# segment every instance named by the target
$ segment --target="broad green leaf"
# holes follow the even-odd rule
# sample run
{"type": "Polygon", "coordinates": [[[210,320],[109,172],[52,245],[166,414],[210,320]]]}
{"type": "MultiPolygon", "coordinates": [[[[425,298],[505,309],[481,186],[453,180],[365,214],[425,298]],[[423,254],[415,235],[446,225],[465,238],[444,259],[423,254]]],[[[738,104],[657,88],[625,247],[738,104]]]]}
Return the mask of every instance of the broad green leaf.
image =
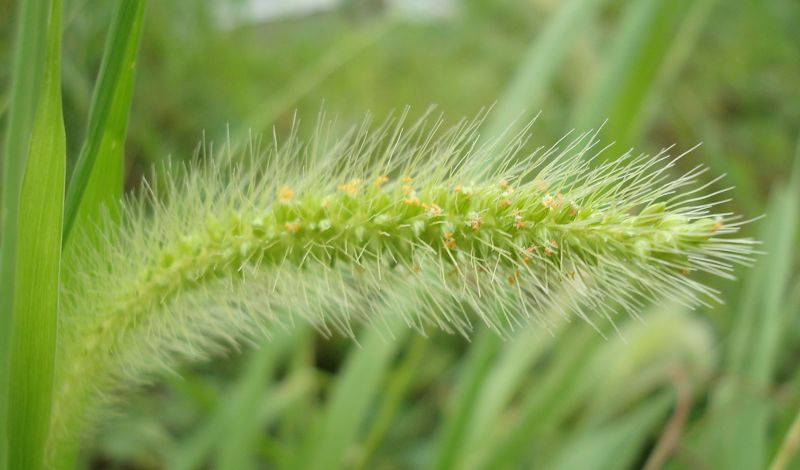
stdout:
{"type": "MultiPolygon", "coordinates": [[[[12,309],[16,258],[17,220],[19,205],[19,193],[22,181],[31,129],[38,100],[42,71],[45,63],[47,16],[47,2],[43,0],[31,0],[17,3],[19,9],[17,19],[9,98],[2,173],[2,187],[0,235],[0,430],[6,430],[6,422],[12,309]]],[[[0,470],[6,469],[7,444],[5,432],[0,432],[0,470]]]]}
{"type": "Polygon", "coordinates": [[[65,135],[62,112],[60,81],[61,13],[61,0],[51,2],[47,39],[47,59],[40,96],[30,140],[28,156],[20,194],[20,219],[17,226],[18,241],[12,326],[8,435],[9,443],[9,467],[16,469],[38,469],[44,466],[45,448],[49,430],[56,342],[65,166],[65,135]]]}
{"type": "Polygon", "coordinates": [[[132,93],[136,59],[141,35],[144,6],[144,0],[121,0],[108,35],[100,70],[92,99],[87,134],[68,187],[64,218],[64,237],[67,241],[73,228],[94,220],[103,208],[113,209],[122,192],[124,144],[132,93]]]}

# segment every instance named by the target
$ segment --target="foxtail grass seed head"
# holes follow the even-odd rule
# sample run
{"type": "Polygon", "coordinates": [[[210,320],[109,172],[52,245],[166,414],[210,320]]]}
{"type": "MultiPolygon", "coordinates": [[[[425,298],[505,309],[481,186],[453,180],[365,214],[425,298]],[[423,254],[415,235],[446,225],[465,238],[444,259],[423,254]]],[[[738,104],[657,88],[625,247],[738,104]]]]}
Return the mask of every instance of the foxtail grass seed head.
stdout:
{"type": "Polygon", "coordinates": [[[71,243],[64,260],[69,270],[63,291],[52,447],[59,447],[59,436],[72,434],[96,401],[122,384],[137,383],[150,372],[174,367],[181,358],[200,359],[303,318],[325,333],[335,330],[349,335],[354,321],[380,325],[385,315],[399,315],[414,328],[434,327],[467,334],[476,319],[503,334],[528,321],[544,323],[543,312],[555,310],[594,322],[622,309],[636,315],[648,300],[670,298],[692,306],[718,297],[716,292],[699,281],[700,272],[731,278],[732,264],[750,262],[754,241],[734,237],[742,222],[738,216],[715,212],[719,194],[695,183],[705,169],[698,167],[679,177],[673,175],[675,160],[666,150],[654,156],[627,154],[609,160],[590,132],[566,137],[550,147],[522,153],[528,135],[521,133],[504,146],[478,143],[479,120],[463,122],[443,132],[438,121],[404,124],[402,117],[368,133],[367,124],[337,137],[321,127],[307,144],[294,136],[263,151],[252,148],[242,159],[228,154],[187,166],[167,164],[164,187],[149,186],[122,202],[123,223],[102,225],[102,243],[71,243]]]}

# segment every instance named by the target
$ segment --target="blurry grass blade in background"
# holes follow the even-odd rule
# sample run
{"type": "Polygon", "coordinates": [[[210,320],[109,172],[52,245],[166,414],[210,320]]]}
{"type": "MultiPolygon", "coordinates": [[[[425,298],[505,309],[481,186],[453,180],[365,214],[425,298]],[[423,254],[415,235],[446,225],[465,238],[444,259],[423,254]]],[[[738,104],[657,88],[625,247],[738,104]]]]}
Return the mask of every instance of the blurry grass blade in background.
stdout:
{"type": "Polygon", "coordinates": [[[637,0],[626,4],[624,16],[609,53],[609,57],[599,78],[577,107],[574,120],[575,127],[579,129],[590,128],[608,119],[603,133],[606,141],[616,141],[625,146],[631,145],[631,129],[635,126],[641,127],[641,123],[637,123],[643,106],[670,47],[677,43],[672,41],[690,3],[686,0],[664,2],[659,0],[637,0]]]}
{"type": "Polygon", "coordinates": [[[351,350],[329,393],[328,401],[318,420],[309,432],[291,468],[308,470],[348,467],[345,460],[363,425],[368,411],[371,406],[387,372],[391,360],[409,333],[409,329],[402,322],[398,316],[389,319],[388,331],[392,333],[392,337],[387,337],[386,332],[379,330],[367,330],[362,345],[351,350]]]}
{"type": "Polygon", "coordinates": [[[656,428],[668,411],[672,398],[665,393],[652,398],[605,425],[590,429],[564,442],[555,459],[541,467],[550,470],[592,469],[597,470],[623,470],[635,467],[636,458],[650,435],[656,428]]]}
{"type": "Polygon", "coordinates": [[[261,349],[252,352],[237,383],[232,384],[224,399],[219,401],[211,417],[198,429],[188,437],[170,458],[168,467],[176,470],[197,468],[203,465],[215,448],[222,449],[224,457],[217,468],[236,468],[226,463],[235,458],[246,459],[250,456],[243,452],[239,455],[231,455],[224,450],[233,448],[231,440],[235,438],[246,441],[252,437],[252,427],[246,424],[252,421],[258,425],[261,415],[258,411],[259,405],[269,386],[273,384],[271,380],[276,364],[295,341],[296,334],[282,334],[263,344],[261,349]],[[242,430],[246,431],[243,436],[242,430]]]}
{"type": "Polygon", "coordinates": [[[531,43],[528,50],[521,60],[512,78],[506,86],[485,126],[484,139],[513,136],[520,125],[528,122],[530,117],[537,113],[547,91],[551,89],[552,80],[565,60],[570,47],[594,17],[599,5],[606,0],[571,0],[557,4],[552,20],[545,23],[545,27],[531,43]]]}
{"type": "Polygon", "coordinates": [[[68,186],[64,217],[64,239],[68,239],[77,218],[87,221],[96,219],[98,211],[104,206],[111,211],[122,193],[123,159],[125,137],[133,85],[134,68],[142,27],[144,0],[121,0],[109,31],[102,62],[92,101],[86,137],[68,186]]]}
{"type": "MultiPolygon", "coordinates": [[[[16,256],[17,222],[19,203],[19,193],[24,171],[31,128],[34,117],[45,59],[47,20],[47,2],[43,0],[32,0],[16,3],[18,8],[11,74],[11,88],[8,98],[8,114],[4,116],[7,120],[2,159],[2,197],[0,211],[2,233],[0,237],[0,430],[6,430],[6,423],[11,325],[16,256]]],[[[6,469],[7,443],[6,432],[0,432],[0,470],[6,469]]]]}
{"type": "Polygon", "coordinates": [[[435,452],[432,458],[432,468],[441,469],[458,468],[460,458],[465,452],[465,439],[468,435],[471,428],[472,411],[475,406],[483,385],[491,370],[492,362],[500,346],[501,341],[494,331],[484,328],[478,332],[474,341],[470,348],[468,357],[464,363],[456,389],[453,393],[457,394],[452,401],[452,409],[447,411],[436,442],[435,452]]]}
{"type": "MultiPolygon", "coordinates": [[[[261,132],[273,125],[279,117],[290,111],[301,99],[327,79],[331,75],[349,63],[360,53],[374,44],[390,31],[394,23],[387,21],[377,21],[377,22],[348,33],[331,45],[321,58],[293,76],[282,90],[269,90],[269,96],[270,104],[266,106],[258,106],[256,112],[246,120],[247,129],[237,129],[232,138],[232,153],[236,154],[245,146],[251,138],[252,132],[261,132]]],[[[224,143],[227,139],[220,139],[224,143]]]]}
{"type": "Polygon", "coordinates": [[[791,317],[785,309],[791,304],[786,298],[792,271],[800,205],[800,158],[796,158],[791,181],[788,187],[780,187],[774,191],[760,233],[768,253],[748,275],[746,283],[738,300],[734,326],[730,335],[724,367],[725,379],[712,394],[710,420],[707,426],[698,429],[697,442],[700,451],[711,467],[749,470],[764,468],[769,458],[770,421],[775,405],[765,398],[773,382],[777,366],[779,348],[788,330],[785,326],[791,317]]]}
{"type": "Polygon", "coordinates": [[[60,78],[61,21],[61,1],[53,0],[50,6],[47,40],[47,60],[30,141],[28,156],[20,193],[20,219],[17,225],[18,245],[12,326],[8,431],[10,468],[36,470],[43,467],[45,446],[49,428],[55,359],[59,289],[59,277],[65,170],[65,134],[62,112],[60,78]]]}

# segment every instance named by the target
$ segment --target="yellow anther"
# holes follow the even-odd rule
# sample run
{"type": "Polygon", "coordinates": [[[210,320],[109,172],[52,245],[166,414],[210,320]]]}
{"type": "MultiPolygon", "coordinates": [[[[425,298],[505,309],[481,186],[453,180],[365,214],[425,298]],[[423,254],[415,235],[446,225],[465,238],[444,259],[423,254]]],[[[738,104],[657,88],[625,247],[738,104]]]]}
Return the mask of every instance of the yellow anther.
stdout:
{"type": "Polygon", "coordinates": [[[284,224],[284,227],[287,232],[293,234],[295,234],[300,231],[301,225],[299,222],[288,222],[284,224]]]}
{"type": "Polygon", "coordinates": [[[498,204],[498,208],[501,209],[503,209],[509,207],[512,203],[511,199],[506,198],[506,199],[501,200],[498,204]]]}
{"type": "Polygon", "coordinates": [[[446,248],[451,250],[456,248],[456,241],[455,241],[453,232],[445,232],[444,237],[444,243],[446,248]]]}
{"type": "Polygon", "coordinates": [[[576,216],[578,212],[578,208],[575,204],[571,204],[570,211],[570,216],[576,216]]]}
{"type": "Polygon", "coordinates": [[[532,183],[533,187],[539,191],[544,192],[546,192],[549,188],[549,184],[545,181],[537,177],[532,183]]]}
{"type": "Polygon", "coordinates": [[[437,204],[433,203],[431,205],[426,207],[428,216],[431,217],[437,216],[441,214],[441,209],[437,204]]]}
{"type": "Polygon", "coordinates": [[[346,183],[339,185],[338,188],[339,191],[348,194],[353,195],[357,193],[360,187],[362,180],[358,178],[355,178],[346,183]]]}
{"type": "Polygon", "coordinates": [[[544,207],[555,209],[558,207],[558,203],[553,197],[548,195],[544,198],[542,203],[544,207]]]}
{"type": "Polygon", "coordinates": [[[501,179],[499,183],[500,188],[504,190],[505,194],[509,195],[514,192],[514,187],[509,184],[507,180],[503,179],[501,179]]]}
{"type": "Polygon", "coordinates": [[[414,206],[420,206],[420,201],[416,196],[412,196],[410,197],[405,199],[404,202],[405,205],[414,206]]]}
{"type": "Polygon", "coordinates": [[[453,188],[453,193],[458,194],[462,192],[463,191],[463,187],[460,183],[453,188]]]}
{"type": "Polygon", "coordinates": [[[401,182],[405,184],[410,184],[412,181],[413,183],[413,178],[406,176],[401,179],[401,182]]]}
{"type": "Polygon", "coordinates": [[[483,223],[483,221],[481,217],[478,213],[474,212],[473,212],[469,214],[469,224],[473,231],[478,231],[483,223]]]}
{"type": "Polygon", "coordinates": [[[384,184],[389,181],[388,177],[384,175],[383,175],[376,177],[376,178],[373,183],[374,188],[379,188],[384,184]]]}
{"type": "Polygon", "coordinates": [[[294,191],[288,186],[283,186],[277,191],[277,196],[280,202],[285,204],[291,202],[294,197],[294,191]]]}

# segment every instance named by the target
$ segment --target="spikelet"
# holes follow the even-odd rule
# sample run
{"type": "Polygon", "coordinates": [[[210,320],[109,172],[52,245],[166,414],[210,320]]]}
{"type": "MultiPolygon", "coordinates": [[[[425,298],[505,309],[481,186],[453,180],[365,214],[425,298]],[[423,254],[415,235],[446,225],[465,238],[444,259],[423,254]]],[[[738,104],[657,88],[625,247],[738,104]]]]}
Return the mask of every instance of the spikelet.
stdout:
{"type": "Polygon", "coordinates": [[[351,336],[354,322],[380,325],[387,315],[400,316],[413,328],[434,327],[467,335],[476,319],[503,334],[533,320],[548,328],[542,313],[553,309],[594,322],[622,309],[636,316],[646,302],[667,297],[692,306],[716,298],[716,293],[695,279],[698,271],[731,278],[732,263],[749,263],[754,241],[731,237],[743,222],[736,215],[713,212],[717,201],[694,181],[704,170],[701,166],[675,179],[670,173],[675,161],[664,151],[655,156],[626,154],[613,160],[595,158],[601,153],[591,132],[564,138],[551,147],[522,155],[527,129],[505,146],[478,145],[478,121],[465,121],[433,138],[441,122],[405,124],[402,118],[367,133],[368,123],[337,139],[321,127],[308,144],[293,136],[285,143],[237,160],[230,155],[200,164],[167,166],[165,187],[149,187],[123,202],[122,224],[101,226],[102,243],[72,243],[64,258],[69,270],[62,296],[62,313],[51,447],[61,446],[59,436],[74,432],[97,399],[120,384],[136,383],[152,371],[173,367],[182,358],[201,359],[255,336],[269,335],[301,318],[326,333],[338,331],[351,336]]]}

